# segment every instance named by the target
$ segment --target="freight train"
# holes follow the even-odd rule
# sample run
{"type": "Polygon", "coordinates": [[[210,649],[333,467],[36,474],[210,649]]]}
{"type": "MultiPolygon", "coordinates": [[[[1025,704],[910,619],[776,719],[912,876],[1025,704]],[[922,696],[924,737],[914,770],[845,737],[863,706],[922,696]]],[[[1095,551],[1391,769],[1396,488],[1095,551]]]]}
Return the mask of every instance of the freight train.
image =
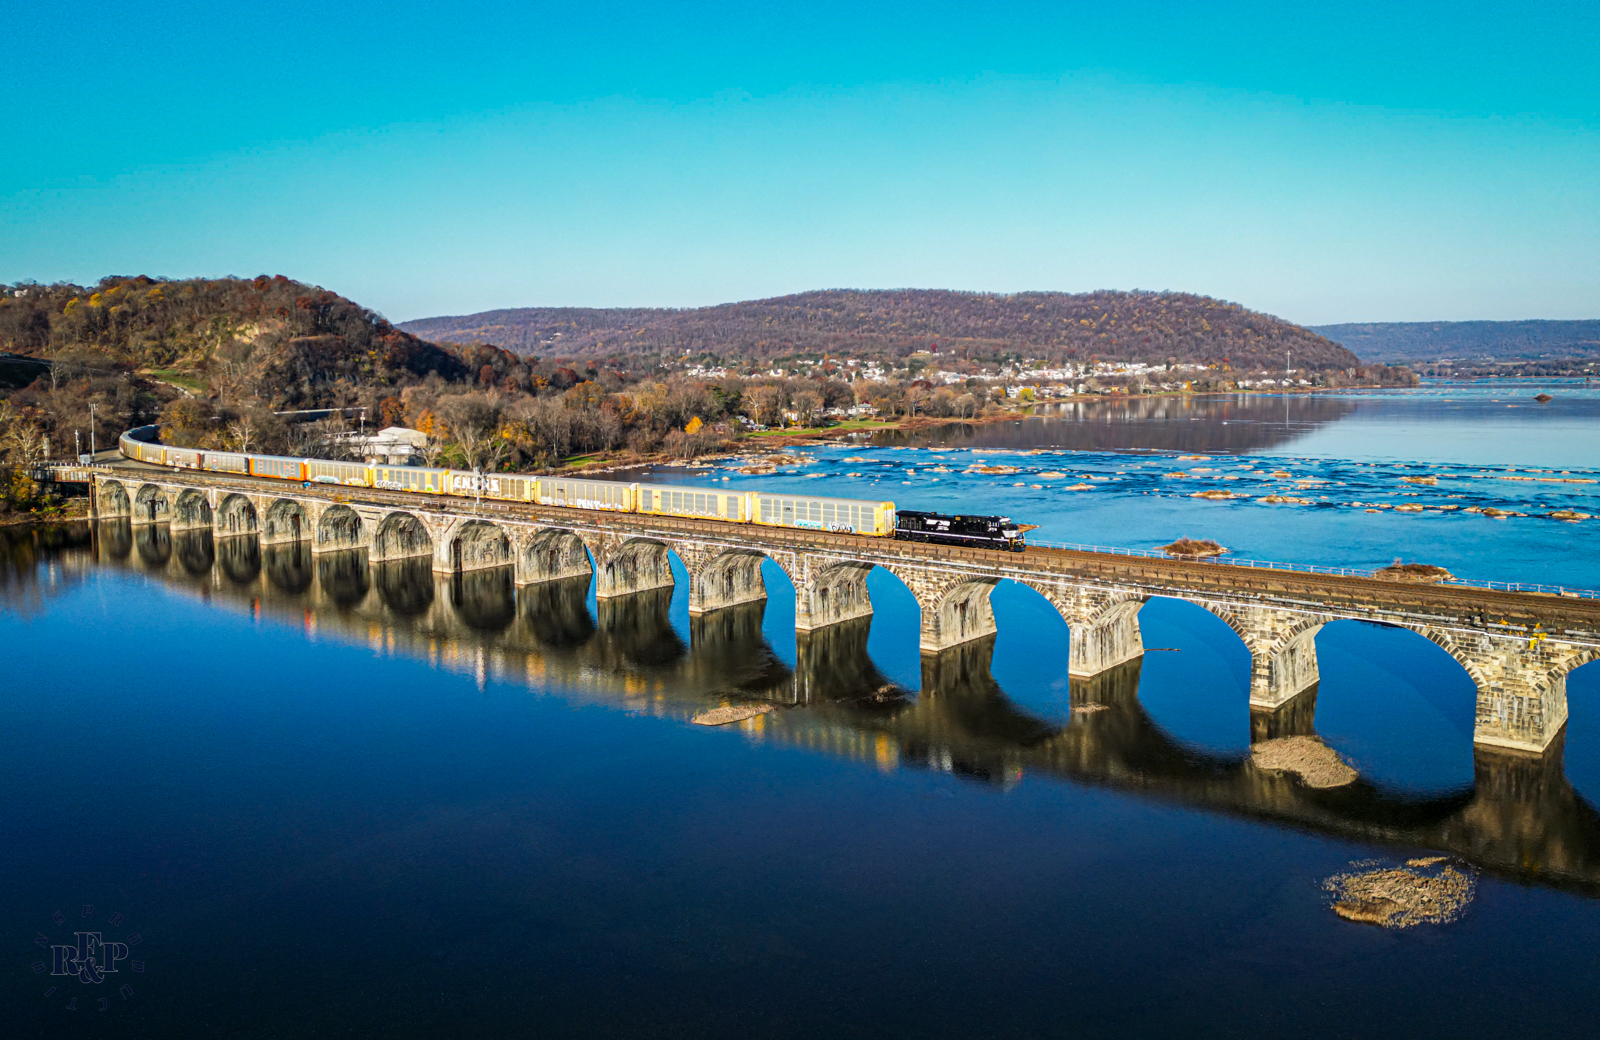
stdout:
{"type": "MultiPolygon", "coordinates": [[[[947,517],[956,524],[939,531],[937,523],[915,531],[898,523],[894,502],[766,492],[752,492],[570,477],[491,473],[483,474],[440,468],[299,458],[171,447],[157,443],[158,426],[146,426],[127,431],[118,441],[121,454],[135,460],[161,466],[315,484],[377,488],[414,493],[481,498],[575,508],[717,520],[881,537],[949,542],[1006,549],[1023,548],[1015,527],[1005,518],[947,517]],[[987,525],[970,521],[995,521],[987,525]]],[[[920,518],[942,516],[928,513],[906,514],[920,518]]]]}

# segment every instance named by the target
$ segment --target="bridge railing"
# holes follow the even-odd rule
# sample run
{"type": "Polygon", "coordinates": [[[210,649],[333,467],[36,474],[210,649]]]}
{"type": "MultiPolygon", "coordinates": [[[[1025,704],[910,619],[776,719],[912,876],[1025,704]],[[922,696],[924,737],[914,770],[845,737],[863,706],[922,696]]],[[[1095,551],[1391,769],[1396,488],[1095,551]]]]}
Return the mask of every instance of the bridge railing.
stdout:
{"type": "MultiPolygon", "coordinates": [[[[1382,578],[1377,570],[1236,558],[1173,555],[1163,551],[1029,539],[1028,545],[1104,554],[1166,560],[1180,560],[1186,562],[1357,578],[1382,578]]],[[[1571,598],[1600,599],[1600,590],[1544,584],[1478,580],[1452,577],[1437,583],[1443,585],[1520,593],[1537,593],[1571,598]]]]}

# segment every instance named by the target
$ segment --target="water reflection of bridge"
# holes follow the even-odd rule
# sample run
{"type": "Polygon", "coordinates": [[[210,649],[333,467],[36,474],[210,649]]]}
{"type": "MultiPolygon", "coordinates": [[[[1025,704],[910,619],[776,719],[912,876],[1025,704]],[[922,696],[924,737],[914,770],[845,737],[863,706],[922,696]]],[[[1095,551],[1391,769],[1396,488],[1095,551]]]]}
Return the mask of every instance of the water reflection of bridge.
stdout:
{"type": "MultiPolygon", "coordinates": [[[[793,707],[742,724],[750,736],[828,751],[890,769],[902,764],[933,768],[1001,786],[1040,773],[1354,840],[1450,852],[1502,876],[1600,894],[1600,815],[1566,782],[1558,744],[1542,758],[1475,747],[1474,785],[1442,796],[1416,796],[1360,780],[1342,789],[1314,790],[1287,776],[1260,771],[1243,755],[1208,752],[1174,740],[1139,705],[1139,659],[1072,685],[1073,714],[1065,724],[1036,718],[1012,703],[990,674],[993,636],[922,658],[922,689],[913,695],[888,683],[866,652],[871,616],[798,635],[796,666],[783,665],[762,634],[762,601],[692,617],[687,645],[670,623],[671,588],[600,600],[591,613],[588,577],[517,586],[510,568],[436,575],[426,558],[368,564],[365,550],[313,554],[303,542],[264,547],[252,538],[215,539],[207,529],[171,534],[164,525],[131,526],[124,521],[99,524],[93,546],[58,550],[142,570],[170,583],[293,620],[307,630],[367,645],[376,651],[423,658],[437,666],[682,719],[734,698],[793,707]]],[[[1315,701],[1309,698],[1291,715],[1257,716],[1253,738],[1312,732],[1315,701]]]]}

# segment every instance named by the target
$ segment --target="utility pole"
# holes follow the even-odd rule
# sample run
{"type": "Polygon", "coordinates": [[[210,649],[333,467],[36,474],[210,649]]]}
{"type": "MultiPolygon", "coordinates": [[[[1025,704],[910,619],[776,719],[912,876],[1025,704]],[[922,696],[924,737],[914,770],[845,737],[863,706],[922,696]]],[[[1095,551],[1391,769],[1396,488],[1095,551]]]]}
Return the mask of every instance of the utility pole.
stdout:
{"type": "Polygon", "coordinates": [[[1291,365],[1292,351],[1286,350],[1286,365],[1285,372],[1286,384],[1289,379],[1292,370],[1291,365]]]}
{"type": "Polygon", "coordinates": [[[89,407],[91,415],[90,440],[91,438],[91,456],[95,455],[95,427],[96,423],[95,416],[95,406],[92,402],[89,407]]]}

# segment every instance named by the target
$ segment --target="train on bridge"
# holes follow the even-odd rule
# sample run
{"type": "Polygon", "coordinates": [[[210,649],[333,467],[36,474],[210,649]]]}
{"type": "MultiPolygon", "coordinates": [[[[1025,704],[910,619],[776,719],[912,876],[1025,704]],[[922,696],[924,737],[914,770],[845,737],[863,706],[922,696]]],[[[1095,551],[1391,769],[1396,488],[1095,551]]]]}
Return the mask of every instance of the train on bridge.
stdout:
{"type": "Polygon", "coordinates": [[[183,448],[160,444],[156,425],[127,430],[119,440],[119,453],[131,459],[160,466],[312,484],[376,488],[411,493],[480,498],[572,508],[715,520],[1022,551],[1025,546],[1019,527],[1006,517],[954,515],[896,510],[895,502],[803,495],[782,492],[740,491],[570,477],[472,472],[440,468],[289,457],[183,448]]]}

